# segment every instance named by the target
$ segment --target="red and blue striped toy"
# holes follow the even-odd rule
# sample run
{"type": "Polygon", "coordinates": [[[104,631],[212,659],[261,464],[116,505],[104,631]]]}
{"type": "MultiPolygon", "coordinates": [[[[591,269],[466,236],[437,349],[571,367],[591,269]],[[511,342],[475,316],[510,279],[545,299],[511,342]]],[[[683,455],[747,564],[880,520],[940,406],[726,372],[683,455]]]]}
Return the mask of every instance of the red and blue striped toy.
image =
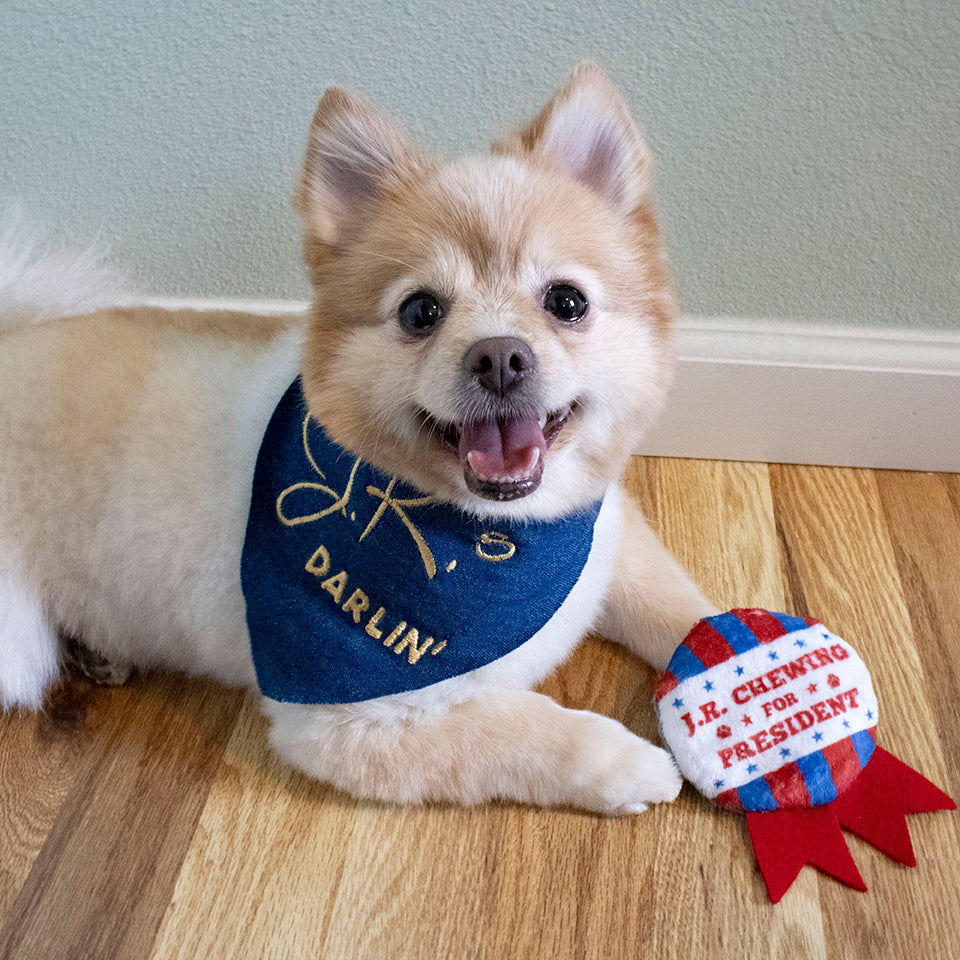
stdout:
{"type": "Polygon", "coordinates": [[[843,825],[904,864],[916,864],[903,816],[923,810],[952,809],[955,805],[948,796],[875,743],[878,706],[868,669],[854,649],[815,620],[755,608],[734,610],[700,621],[676,650],[654,693],[662,732],[684,775],[704,794],[722,806],[744,812],[770,899],[777,903],[807,861],[857,889],[866,889],[841,835],[843,825]]]}

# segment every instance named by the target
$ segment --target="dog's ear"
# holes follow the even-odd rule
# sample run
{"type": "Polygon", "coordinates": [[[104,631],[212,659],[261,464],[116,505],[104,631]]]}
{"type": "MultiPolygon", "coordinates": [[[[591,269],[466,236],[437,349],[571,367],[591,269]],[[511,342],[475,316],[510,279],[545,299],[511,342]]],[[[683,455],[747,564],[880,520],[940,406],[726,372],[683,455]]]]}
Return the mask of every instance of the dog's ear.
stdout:
{"type": "Polygon", "coordinates": [[[362,222],[371,202],[388,183],[395,181],[416,162],[416,155],[400,130],[363,99],[339,89],[330,87],[325,93],[316,110],[311,127],[302,177],[295,199],[295,207],[304,220],[308,237],[325,244],[336,245],[354,228],[362,222]]]}
{"type": "Polygon", "coordinates": [[[634,210],[649,187],[651,160],[645,144],[620,93],[598,66],[585,61],[577,67],[571,76],[532,122],[493,147],[497,153],[525,153],[540,156],[599,194],[619,213],[628,214],[634,210]]]}

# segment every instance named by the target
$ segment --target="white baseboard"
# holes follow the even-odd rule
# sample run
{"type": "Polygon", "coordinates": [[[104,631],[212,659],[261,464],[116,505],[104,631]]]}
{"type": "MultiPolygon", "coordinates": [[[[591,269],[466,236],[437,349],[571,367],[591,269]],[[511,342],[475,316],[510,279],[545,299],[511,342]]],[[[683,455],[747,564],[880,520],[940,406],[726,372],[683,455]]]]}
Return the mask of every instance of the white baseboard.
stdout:
{"type": "MultiPolygon", "coordinates": [[[[960,333],[786,324],[770,322],[697,319],[682,319],[676,324],[677,370],[673,391],[661,419],[638,452],[650,455],[960,472],[960,333]]],[[[308,304],[291,301],[176,300],[165,298],[148,301],[167,308],[234,309],[257,313],[303,312],[308,304]]]]}
{"type": "Polygon", "coordinates": [[[269,316],[304,313],[310,306],[309,301],[284,300],[259,300],[235,298],[165,297],[133,297],[126,304],[132,306],[142,305],[158,307],[169,310],[234,311],[269,316]]]}
{"type": "Polygon", "coordinates": [[[645,443],[643,452],[655,455],[960,472],[960,334],[881,329],[845,328],[736,321],[686,320],[677,323],[677,378],[665,412],[645,443]]]}

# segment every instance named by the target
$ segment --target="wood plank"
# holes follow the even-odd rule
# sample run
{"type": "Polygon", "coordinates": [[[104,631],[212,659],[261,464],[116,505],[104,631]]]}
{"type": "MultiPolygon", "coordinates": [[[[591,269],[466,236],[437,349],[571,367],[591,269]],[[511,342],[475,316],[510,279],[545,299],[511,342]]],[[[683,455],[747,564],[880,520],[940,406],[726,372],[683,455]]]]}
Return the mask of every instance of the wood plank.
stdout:
{"type": "MultiPolygon", "coordinates": [[[[880,705],[879,743],[941,785],[946,785],[946,766],[930,704],[931,692],[925,677],[875,479],[872,472],[821,468],[773,467],[771,475],[781,537],[810,612],[858,650],[870,669],[880,705]]],[[[920,866],[915,872],[891,863],[880,853],[852,837],[848,844],[870,890],[865,896],[824,878],[819,886],[829,954],[863,958],[960,956],[960,935],[954,919],[960,914],[960,886],[957,882],[958,846],[956,814],[910,817],[909,825],[920,866]]]]}
{"type": "Polygon", "coordinates": [[[783,575],[777,546],[767,465],[754,463],[744,464],[710,461],[685,461],[666,459],[660,461],[658,491],[659,528],[661,539],[677,559],[694,577],[707,595],[722,609],[755,606],[776,610],[784,605],[783,575]]]}
{"type": "MultiPolygon", "coordinates": [[[[720,811],[687,785],[678,801],[666,813],[666,828],[660,835],[652,886],[659,891],[669,891],[669,903],[682,914],[682,922],[671,921],[668,908],[658,910],[656,956],[682,958],[705,955],[797,958],[826,956],[815,873],[805,870],[774,912],[770,910],[765,889],[754,869],[754,858],[743,818],[720,811]]],[[[774,610],[786,609],[785,584],[774,520],[767,465],[712,462],[660,461],[658,511],[661,535],[665,544],[722,608],[759,606],[774,610]]]]}
{"type": "Polygon", "coordinates": [[[881,716],[891,720],[880,727],[881,742],[907,759],[907,754],[926,759],[933,765],[923,772],[942,781],[946,775],[943,751],[938,740],[918,648],[876,482],[873,472],[834,468],[794,467],[789,470],[773,467],[778,521],[802,583],[809,614],[823,620],[827,628],[848,640],[859,651],[869,666],[880,703],[881,716]],[[908,724],[894,718],[912,718],[908,724]]]}
{"type": "Polygon", "coordinates": [[[12,958],[142,957],[152,943],[204,803],[209,785],[239,705],[236,692],[173,676],[151,675],[138,683],[109,692],[110,708],[88,751],[92,761],[74,783],[0,931],[0,956],[12,958]]]}
{"type": "Polygon", "coordinates": [[[917,649],[930,693],[930,704],[935,718],[937,734],[949,766],[949,780],[955,795],[960,791],[960,702],[957,692],[960,688],[960,495],[952,496],[951,486],[960,493],[960,477],[910,472],[880,471],[876,475],[880,496],[909,613],[917,638],[917,649]]]}
{"type": "Polygon", "coordinates": [[[45,711],[37,714],[23,712],[0,714],[0,851],[0,917],[5,916],[19,893],[74,782],[91,761],[91,732],[103,723],[105,699],[92,683],[80,678],[72,678],[58,685],[47,699],[45,711]]]}
{"type": "Polygon", "coordinates": [[[496,922],[482,952],[482,957],[593,956],[628,958],[650,955],[656,911],[651,872],[658,824],[663,821],[656,811],[633,818],[605,820],[573,812],[558,812],[551,816],[528,809],[511,818],[503,850],[508,853],[499,866],[498,902],[496,922]]]}
{"type": "Polygon", "coordinates": [[[503,826],[512,811],[493,805],[469,809],[451,807],[401,808],[384,805],[369,807],[358,817],[320,955],[334,958],[417,957],[457,958],[466,955],[483,955],[486,931],[492,931],[499,904],[497,896],[498,864],[504,855],[503,826]]]}
{"type": "Polygon", "coordinates": [[[332,902],[341,882],[345,852],[356,825],[357,801],[299,775],[273,755],[266,742],[267,723],[254,696],[248,697],[226,749],[162,923],[151,957],[161,958],[201,957],[209,958],[320,956],[332,902]]]}

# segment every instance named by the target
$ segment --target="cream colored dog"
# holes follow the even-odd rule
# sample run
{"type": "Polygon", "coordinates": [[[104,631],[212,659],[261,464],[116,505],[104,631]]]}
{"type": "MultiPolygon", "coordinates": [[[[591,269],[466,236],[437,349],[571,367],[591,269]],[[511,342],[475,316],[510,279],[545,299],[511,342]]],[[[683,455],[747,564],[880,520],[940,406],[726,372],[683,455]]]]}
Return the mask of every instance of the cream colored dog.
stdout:
{"type": "Polygon", "coordinates": [[[300,373],[310,414],[336,443],[384,471],[473,516],[512,522],[558,518],[603,498],[588,562],[562,609],[524,644],[484,667],[408,692],[331,706],[263,700],[275,749],[306,773],[360,795],[396,801],[447,800],[472,804],[496,797],[612,813],[634,812],[676,796],[681,780],[669,755],[603,715],[570,710],[531,690],[591,628],[621,642],[661,670],[694,621],[716,612],[660,545],[617,483],[664,396],[670,377],[671,300],[649,196],[650,158],[620,96],[596,66],[582,65],[530,125],[495,145],[491,155],[446,163],[428,159],[366,102],[335,89],[326,93],[315,113],[298,200],[314,300],[306,319],[134,308],[89,309],[97,277],[76,264],[30,261],[6,243],[0,296],[0,691],[3,707],[39,708],[60,667],[60,636],[71,636],[111,663],[187,671],[234,685],[257,686],[239,571],[254,466],[267,422],[285,389],[300,373]]]}

